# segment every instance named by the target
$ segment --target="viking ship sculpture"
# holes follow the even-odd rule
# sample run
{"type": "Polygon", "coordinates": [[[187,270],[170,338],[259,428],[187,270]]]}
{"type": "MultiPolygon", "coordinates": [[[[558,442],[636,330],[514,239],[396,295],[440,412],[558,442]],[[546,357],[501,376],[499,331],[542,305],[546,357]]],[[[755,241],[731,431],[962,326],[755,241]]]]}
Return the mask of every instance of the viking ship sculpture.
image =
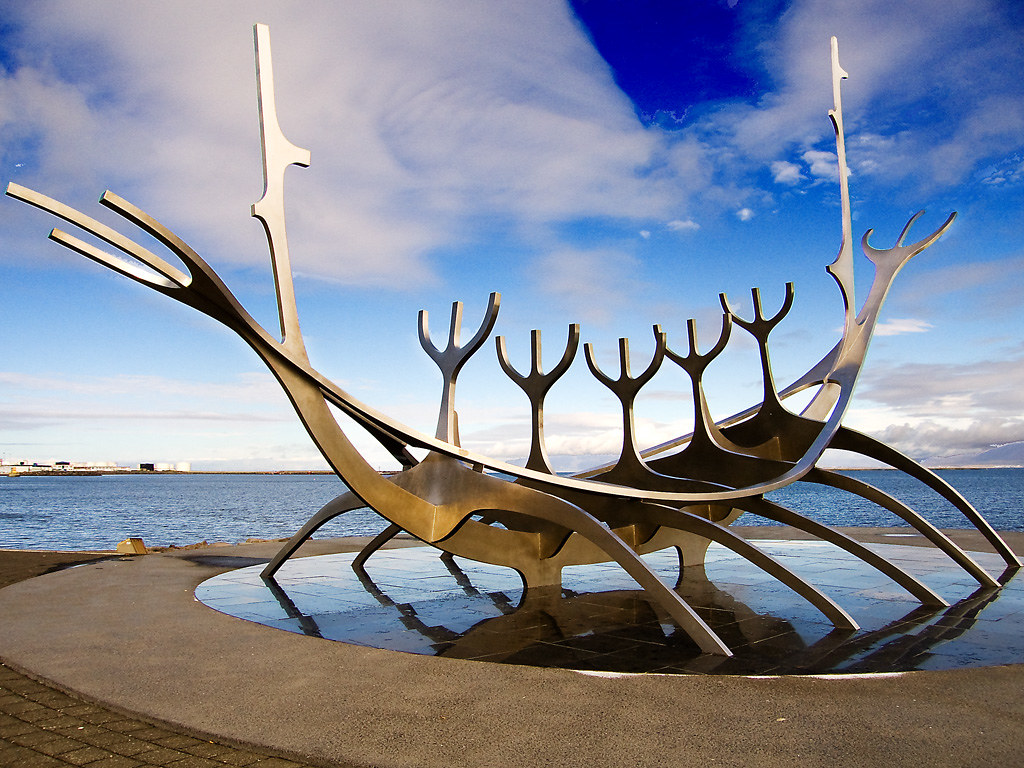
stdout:
{"type": "Polygon", "coordinates": [[[912,217],[892,248],[877,249],[863,236],[862,251],[876,268],[871,290],[858,312],[854,295],[854,258],[840,87],[846,74],[839,65],[837,42],[832,38],[833,108],[829,113],[835,131],[842,205],[842,240],[838,255],[828,267],[846,308],[841,340],[803,376],[779,391],[769,363],[769,336],[791,308],[795,294],[790,283],[780,310],[767,317],[757,289],[753,289],[753,318],[740,318],[723,295],[720,339],[708,350],[700,352],[692,320],[682,344],[654,326],[656,352],[641,374],[632,373],[627,339],[620,339],[618,376],[600,370],[591,344],[583,348],[587,366],[621,403],[623,440],[615,463],[566,478],[553,472],[545,450],[543,416],[545,395],[571,365],[579,346],[580,326],[570,326],[564,353],[551,372],[542,373],[540,334],[534,330],[529,374],[521,374],[509,359],[503,337],[495,339],[500,366],[525,393],[532,412],[532,447],[525,468],[462,448],[454,402],[458,372],[489,338],[499,311],[499,294],[491,294],[484,319],[469,342],[461,344],[462,304],[454,303],[446,345],[441,350],[431,340],[426,312],[419,313],[420,343],[442,371],[443,391],[435,435],[422,434],[357,400],[311,366],[300,331],[285,231],[284,172],[289,165],[308,166],[310,153],[286,140],[276,118],[268,28],[255,26],[257,76],[265,191],[251,212],[265,227],[277,290],[281,338],[260,326],[205,261],[172,231],[129,202],[107,190],[99,202],[157,240],[185,267],[180,269],[115,230],[55,200],[11,182],[7,194],[53,214],[130,257],[125,259],[57,228],[49,236],[58,243],[217,320],[245,340],[274,374],[326,462],[350,489],[315,513],[264,569],[267,580],[320,526],[348,511],[369,506],[391,523],[354,561],[357,568],[390,537],[404,531],[444,553],[516,569],[528,590],[559,585],[564,566],[613,561],[619,564],[706,654],[732,655],[729,648],[678,593],[660,580],[639,555],[673,546],[678,550],[681,566],[700,565],[711,541],[730,549],[806,599],[839,628],[858,629],[856,621],[833,600],[728,527],[743,511],[789,525],[840,547],[885,574],[926,606],[947,606],[945,599],[905,570],[845,534],[764,498],[764,494],[797,482],[814,482],[871,500],[915,528],[984,587],[997,588],[1000,582],[918,513],[875,487],[817,466],[826,448],[844,449],[878,460],[919,480],[959,509],[1013,569],[1022,564],[994,529],[957,491],[928,469],[885,444],[842,425],[886,294],[901,267],[940,238],[956,214],[926,238],[905,245],[912,217]],[[691,381],[695,415],[693,433],[641,451],[633,424],[634,400],[666,361],[684,368],[691,381]],[[710,415],[703,387],[703,373],[725,348],[734,325],[753,336],[760,352],[763,399],[754,407],[716,423],[710,415]],[[402,464],[401,472],[384,477],[366,461],[336,421],[332,407],[352,418],[402,464]],[[800,414],[787,409],[784,400],[811,387],[817,389],[800,414]]]}

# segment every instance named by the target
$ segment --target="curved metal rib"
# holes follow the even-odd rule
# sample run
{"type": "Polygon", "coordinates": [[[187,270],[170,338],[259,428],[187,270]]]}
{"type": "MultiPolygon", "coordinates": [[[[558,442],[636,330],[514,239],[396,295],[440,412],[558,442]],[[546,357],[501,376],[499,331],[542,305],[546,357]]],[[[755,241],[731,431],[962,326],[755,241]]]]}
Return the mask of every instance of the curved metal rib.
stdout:
{"type": "Polygon", "coordinates": [[[696,534],[720,544],[780,581],[809,602],[822,613],[837,627],[856,630],[860,627],[851,616],[828,596],[787,568],[777,560],[731,530],[709,520],[685,511],[659,505],[643,504],[646,521],[696,534]]]}
{"type": "MultiPolygon", "coordinates": [[[[521,513],[577,533],[591,542],[617,563],[644,589],[657,601],[705,653],[731,656],[731,652],[717,635],[677,593],[664,584],[643,560],[620,537],[585,510],[567,501],[533,489],[474,471],[447,457],[434,454],[412,469],[395,477],[395,481],[414,496],[428,499],[435,504],[446,521],[443,527],[436,527],[431,541],[440,542],[453,533],[472,515],[487,510],[505,510],[521,513]]],[[[416,531],[402,525],[416,536],[416,531]]]]}
{"type": "Polygon", "coordinates": [[[984,587],[998,587],[1000,583],[986,571],[963,550],[944,534],[915,511],[887,493],[867,483],[838,473],[816,468],[804,476],[804,481],[817,483],[849,492],[862,497],[892,512],[911,525],[967,572],[984,587]]]}
{"type": "Polygon", "coordinates": [[[164,279],[158,279],[130,262],[117,258],[86,244],[58,229],[52,230],[49,237],[60,244],[72,249],[125,276],[161,292],[176,288],[186,288],[191,282],[191,277],[115,230],[54,199],[11,181],[6,190],[7,195],[41,209],[92,234],[140,262],[164,279]],[[80,249],[79,244],[86,245],[86,249],[80,249]]]}
{"type": "Polygon", "coordinates": [[[947,606],[948,602],[913,576],[847,535],[839,531],[765,499],[747,499],[734,503],[736,507],[760,516],[797,528],[838,546],[883,573],[909,592],[925,605],[947,606]]]}
{"type": "Polygon", "coordinates": [[[532,510],[535,515],[569,527],[589,539],[603,550],[614,560],[646,591],[656,598],[659,604],[668,611],[671,616],[704,653],[726,656],[733,656],[732,652],[719,637],[674,590],[665,585],[641,558],[617,536],[594,518],[578,508],[565,504],[573,510],[561,509],[551,515],[543,514],[541,510],[532,510]]]}
{"type": "Polygon", "coordinates": [[[350,491],[340,495],[326,504],[307,521],[302,527],[278,552],[271,560],[261,573],[261,577],[265,579],[271,579],[287,559],[321,527],[331,520],[347,512],[366,506],[360,498],[350,491]]]}
{"type": "Polygon", "coordinates": [[[958,509],[979,530],[1008,565],[1013,568],[1021,568],[1024,564],[986,519],[954,488],[934,472],[893,448],[867,435],[846,427],[840,427],[833,440],[831,447],[856,453],[878,460],[915,478],[939,494],[958,509]]]}
{"type": "Polygon", "coordinates": [[[389,541],[399,534],[403,529],[396,524],[392,523],[389,526],[379,533],[357,554],[352,563],[352,568],[359,570],[363,569],[365,563],[369,558],[389,541]]]}

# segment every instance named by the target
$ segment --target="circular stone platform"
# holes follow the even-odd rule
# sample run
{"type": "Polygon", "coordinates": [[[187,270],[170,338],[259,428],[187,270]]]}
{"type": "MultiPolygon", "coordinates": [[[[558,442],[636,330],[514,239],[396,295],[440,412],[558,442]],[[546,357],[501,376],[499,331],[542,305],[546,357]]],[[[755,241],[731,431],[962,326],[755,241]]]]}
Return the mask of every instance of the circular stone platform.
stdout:
{"type": "MultiPolygon", "coordinates": [[[[937,549],[880,543],[871,547],[921,579],[951,603],[948,608],[926,608],[888,578],[852,556],[824,542],[760,540],[757,545],[829,595],[862,625],[859,631],[837,630],[808,602],[743,559],[716,544],[710,548],[705,569],[687,568],[676,589],[736,653],[729,659],[704,655],[659,607],[649,602],[628,575],[613,563],[565,569],[562,590],[524,591],[519,576],[509,569],[441,556],[431,547],[378,551],[360,572],[352,569],[353,553],[301,558],[287,562],[271,582],[260,578],[262,564],[227,572],[201,583],[195,598],[217,611],[274,628],[355,645],[440,657],[598,672],[756,674],[884,673],[1024,663],[1024,578],[1007,571],[1003,589],[984,589],[937,549]]],[[[678,559],[672,549],[644,558],[670,584],[678,578],[678,559]]],[[[994,575],[1003,571],[1002,559],[989,553],[971,555],[994,575]]]]}

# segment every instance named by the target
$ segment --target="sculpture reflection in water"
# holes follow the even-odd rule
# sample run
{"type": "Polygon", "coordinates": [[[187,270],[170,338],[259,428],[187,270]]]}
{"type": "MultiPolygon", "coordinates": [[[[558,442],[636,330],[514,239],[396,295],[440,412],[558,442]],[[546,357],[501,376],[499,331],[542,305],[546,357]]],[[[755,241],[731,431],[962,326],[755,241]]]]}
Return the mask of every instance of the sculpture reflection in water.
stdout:
{"type": "Polygon", "coordinates": [[[575,360],[581,329],[573,324],[557,366],[543,373],[540,333],[533,332],[529,374],[521,374],[510,360],[502,336],[496,339],[499,364],[528,397],[533,423],[529,462],[521,468],[462,447],[455,403],[456,379],[469,358],[484,346],[496,323],[501,298],[492,293],[481,325],[466,344],[461,343],[462,303],[454,303],[445,346],[433,343],[425,311],[419,317],[420,343],[441,370],[443,388],[435,435],[421,433],[364,404],[312,367],[300,332],[284,218],[284,172],[289,165],[308,166],[310,153],[286,140],[277,122],[268,28],[258,25],[255,34],[265,192],[251,210],[265,228],[277,290],[281,338],[265,330],[239,303],[213,269],[180,238],[142,210],[108,190],[100,202],[155,239],[185,267],[180,269],[117,231],[53,199],[12,182],[6,193],[51,213],[130,257],[128,261],[60,229],[51,231],[51,239],[224,324],[247,342],[274,374],[324,458],[350,489],[315,514],[263,571],[268,580],[321,525],[348,511],[368,505],[392,524],[356,561],[362,564],[389,538],[402,530],[446,553],[516,569],[530,590],[559,586],[565,566],[616,562],[704,653],[731,656],[730,646],[686,599],[653,572],[640,555],[674,547],[686,565],[700,564],[711,541],[728,548],[798,594],[838,629],[857,630],[856,620],[823,591],[728,527],[743,511],[791,525],[847,551],[892,580],[924,605],[945,606],[945,598],[901,567],[843,533],[765,499],[764,494],[796,482],[815,482],[869,499],[906,521],[983,587],[996,588],[999,581],[915,511],[877,489],[816,466],[825,449],[834,448],[856,452],[888,464],[920,480],[958,508],[1012,568],[1021,563],[998,534],[964,498],[933,473],[888,446],[842,426],[884,299],[895,277],[908,260],[934,243],[954,218],[914,244],[904,244],[916,214],[891,248],[877,249],[869,243],[870,229],[861,240],[862,249],[875,268],[873,284],[859,311],[855,300],[853,240],[840,89],[845,74],[832,39],[833,110],[842,205],[842,238],[837,258],[826,268],[836,281],[845,312],[842,336],[834,348],[791,385],[778,390],[770,366],[769,337],[794,304],[794,289],[788,284],[780,310],[766,315],[758,289],[753,289],[753,318],[740,318],[723,294],[721,333],[709,350],[701,352],[692,320],[682,344],[655,325],[655,352],[641,374],[632,373],[628,339],[620,339],[618,374],[601,370],[592,344],[583,346],[587,368],[620,402],[623,440],[616,462],[569,478],[553,473],[546,454],[543,413],[545,396],[575,360]],[[633,414],[636,398],[668,360],[689,376],[695,414],[693,433],[643,451],[637,444],[633,414]],[[763,395],[760,403],[717,424],[709,414],[703,375],[725,349],[735,324],[753,337],[759,350],[763,395]],[[383,478],[361,455],[334,418],[333,408],[352,418],[403,465],[401,473],[383,478]],[[808,389],[814,393],[799,415],[786,408],[786,399],[808,389]]]}
{"type": "MultiPolygon", "coordinates": [[[[849,572],[834,593],[857,604],[865,629],[836,629],[813,613],[781,600],[753,568],[713,548],[707,573],[699,566],[686,568],[675,587],[735,653],[729,658],[704,654],[661,608],[606,567],[576,569],[566,577],[571,587],[522,590],[497,568],[430,557],[428,550],[386,551],[367,569],[360,567],[346,573],[352,554],[301,559],[269,583],[273,597],[253,598],[262,591],[257,567],[225,574],[202,584],[198,599],[225,613],[321,638],[449,658],[609,672],[755,674],[875,673],[1018,662],[1024,655],[1024,585],[1011,580],[1004,589],[972,588],[965,576],[943,579],[943,588],[959,598],[949,607],[917,605],[880,587],[864,589],[871,575],[861,564],[805,542],[765,542],[765,547],[783,557],[799,557],[810,575],[836,584],[835,569],[849,572]],[[416,589],[408,588],[410,575],[422,578],[416,589]]],[[[885,545],[898,557],[928,570],[937,566],[935,552],[906,546],[885,545]]],[[[667,552],[648,557],[649,563],[662,575],[673,573],[674,561],[667,552]]]]}

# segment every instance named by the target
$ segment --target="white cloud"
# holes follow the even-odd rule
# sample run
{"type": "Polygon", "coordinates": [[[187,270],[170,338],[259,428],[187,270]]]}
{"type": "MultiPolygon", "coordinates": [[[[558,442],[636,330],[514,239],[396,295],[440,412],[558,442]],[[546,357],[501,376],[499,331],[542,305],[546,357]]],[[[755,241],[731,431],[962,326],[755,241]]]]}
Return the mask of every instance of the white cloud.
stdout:
{"type": "Polygon", "coordinates": [[[892,336],[913,333],[921,333],[930,330],[933,326],[929,323],[923,320],[910,318],[902,319],[895,319],[882,322],[876,325],[874,333],[878,336],[892,336]]]}
{"type": "Polygon", "coordinates": [[[954,418],[978,419],[1006,413],[1015,414],[1024,413],[1024,358],[1014,358],[962,363],[910,363],[868,366],[858,389],[858,401],[868,400],[910,417],[942,421],[954,418]]]}
{"type": "Polygon", "coordinates": [[[896,446],[903,452],[916,457],[933,457],[952,456],[979,453],[995,446],[1024,440],[1024,419],[990,419],[981,420],[970,420],[963,424],[950,424],[928,420],[916,422],[907,422],[890,425],[876,434],[879,439],[896,446]]]}
{"type": "Polygon", "coordinates": [[[9,460],[16,449],[20,459],[33,461],[55,459],[94,461],[117,461],[128,464],[156,460],[190,460],[196,470],[214,468],[207,460],[214,456],[238,468],[259,451],[259,468],[323,468],[323,462],[305,436],[281,390],[267,373],[233,374],[212,382],[152,376],[30,375],[4,371],[0,376],[5,399],[0,405],[0,428],[13,439],[7,441],[3,456],[9,460]],[[291,446],[287,454],[273,449],[282,443],[291,446]]]}
{"type": "Polygon", "coordinates": [[[580,250],[576,249],[562,249],[553,251],[537,260],[534,267],[536,289],[558,298],[567,308],[571,316],[585,323],[604,324],[623,306],[628,306],[641,286],[637,279],[637,260],[630,255],[613,249],[580,250]]]}
{"type": "MultiPolygon", "coordinates": [[[[610,411],[600,413],[585,411],[545,415],[545,443],[549,455],[595,457],[595,461],[579,463],[577,469],[597,465],[616,458],[621,452],[623,439],[621,414],[610,411]]],[[[529,437],[524,437],[511,440],[506,437],[510,426],[506,423],[487,431],[478,432],[465,436],[465,444],[490,455],[512,459],[528,456],[530,445],[529,437]]],[[[637,442],[641,448],[662,443],[690,432],[690,426],[684,423],[664,421],[638,416],[635,420],[637,442]]]]}
{"type": "Polygon", "coordinates": [[[683,220],[678,219],[670,221],[666,224],[666,228],[672,231],[680,232],[695,231],[700,230],[700,225],[691,218],[683,220]]]}
{"type": "Polygon", "coordinates": [[[65,377],[59,375],[43,376],[12,372],[0,371],[0,383],[6,392],[23,391],[35,394],[46,393],[46,398],[59,399],[81,395],[100,395],[114,399],[133,397],[158,398],[163,401],[172,398],[196,400],[201,398],[250,403],[282,402],[280,388],[269,374],[263,372],[247,373],[222,383],[167,378],[159,376],[122,374],[107,376],[70,375],[65,377]]]}
{"type": "MultiPolygon", "coordinates": [[[[877,175],[876,180],[889,187],[911,179],[921,185],[951,186],[965,179],[980,162],[1020,151],[1024,144],[1024,99],[1015,73],[1024,61],[1019,22],[1011,17],[1010,4],[987,0],[951,0],[938,15],[928,0],[846,2],[842,0],[799,0],[789,5],[777,26],[767,29],[759,39],[760,64],[771,73],[776,86],[754,103],[730,103],[711,113],[700,127],[700,134],[727,143],[740,157],[768,163],[790,150],[830,150],[835,141],[823,111],[831,106],[829,71],[821,64],[827,58],[829,36],[838,36],[841,62],[851,79],[843,85],[843,105],[851,168],[877,175]],[[913,130],[907,131],[906,114],[915,114],[913,130]],[[862,133],[873,140],[861,144],[862,133]]],[[[834,179],[834,170],[827,174],[818,160],[816,176],[834,179]]]]}
{"type": "Polygon", "coordinates": [[[816,178],[821,179],[836,179],[838,176],[838,161],[837,156],[834,152],[830,152],[814,150],[808,150],[802,154],[803,160],[807,163],[810,174],[816,178]]]}
{"type": "Polygon", "coordinates": [[[20,17],[22,47],[13,55],[22,65],[0,79],[1,149],[25,165],[17,180],[84,206],[107,184],[175,229],[200,250],[245,264],[265,262],[260,226],[248,220],[248,206],[262,191],[248,19],[258,18],[271,26],[279,119],[289,140],[312,151],[312,168],[288,172],[289,232],[297,271],[363,283],[420,284],[433,278],[428,252],[472,237],[473,222],[499,214],[531,229],[585,216],[648,217],[665,214],[685,197],[675,178],[653,179],[643,172],[665,148],[664,136],[643,129],[609,71],[566,8],[527,2],[489,8],[452,3],[400,8],[360,1],[299,14],[277,3],[182,3],[171,6],[117,2],[85,2],[68,7],[39,3],[20,17]]]}
{"type": "Polygon", "coordinates": [[[983,183],[992,185],[1015,184],[1024,179],[1024,162],[1019,155],[1014,155],[1003,160],[994,165],[984,169],[982,179],[983,183]]]}
{"type": "Polygon", "coordinates": [[[771,169],[775,183],[791,185],[796,184],[804,178],[798,165],[785,161],[773,161],[771,164],[771,169]]]}
{"type": "Polygon", "coordinates": [[[20,165],[16,179],[84,206],[107,183],[177,230],[201,250],[246,266],[266,260],[261,230],[245,213],[260,191],[250,38],[244,19],[258,18],[272,25],[279,117],[289,139],[312,150],[313,166],[288,173],[289,229],[297,271],[361,283],[422,285],[438,278],[432,252],[472,239],[474,226],[500,213],[524,232],[583,217],[649,218],[699,199],[707,208],[732,209],[750,194],[754,176],[768,161],[776,184],[796,184],[803,175],[797,163],[773,159],[792,149],[807,163],[812,178],[834,179],[834,155],[829,151],[827,39],[838,32],[843,63],[855,79],[846,92],[852,168],[894,180],[923,171],[943,183],[955,183],[985,157],[1024,146],[1024,102],[1010,74],[981,77],[995,61],[1019,61],[1019,47],[995,4],[952,2],[938,15],[922,0],[852,4],[833,0],[802,0],[761,33],[760,64],[772,70],[775,87],[754,104],[724,104],[678,133],[640,127],[629,102],[567,8],[534,1],[483,8],[446,1],[412,9],[365,1],[315,6],[298,15],[289,6],[267,2],[146,4],[108,0],[7,9],[17,34],[12,68],[0,78],[0,147],[20,165]],[[912,135],[890,128],[902,105],[919,101],[938,89],[950,92],[949,108],[912,135]],[[935,81],[933,70],[955,52],[964,83],[935,81]],[[861,125],[878,114],[885,117],[873,133],[861,125]]]}
{"type": "Polygon", "coordinates": [[[6,430],[33,430],[46,426],[57,425],[66,428],[76,422],[90,422],[109,425],[110,422],[125,421],[136,423],[151,421],[170,421],[179,426],[184,422],[198,422],[214,424],[223,422],[253,425],[262,422],[294,422],[294,417],[286,412],[271,414],[264,412],[226,412],[222,410],[203,410],[194,408],[171,410],[162,405],[155,409],[140,408],[108,410],[91,409],[67,409],[41,405],[26,407],[22,405],[0,406],[0,422],[6,430]]]}
{"type": "MultiPolygon", "coordinates": [[[[916,272],[912,279],[897,285],[893,306],[897,300],[903,309],[917,314],[976,319],[980,318],[997,319],[1001,324],[1008,315],[1020,312],[1024,305],[1024,296],[1019,287],[1024,279],[1024,256],[1016,255],[1004,258],[981,261],[960,262],[916,272]]],[[[915,236],[912,230],[909,240],[914,240],[915,236]]]]}
{"type": "Polygon", "coordinates": [[[866,432],[916,458],[974,454],[994,446],[1024,440],[1024,420],[1018,415],[1024,412],[1024,358],[1015,357],[960,363],[897,363],[869,365],[864,371],[853,405],[845,420],[847,426],[866,432]]]}
{"type": "Polygon", "coordinates": [[[652,233],[648,230],[640,230],[638,234],[641,238],[646,240],[650,238],[652,233]]]}
{"type": "Polygon", "coordinates": [[[735,212],[740,221],[748,221],[752,219],[755,215],[753,210],[749,208],[744,207],[735,212]]]}
{"type": "Polygon", "coordinates": [[[294,419],[279,388],[269,375],[262,373],[243,374],[223,382],[195,381],[148,375],[76,376],[43,376],[0,371],[0,383],[7,394],[7,401],[0,406],[0,421],[9,429],[30,430],[82,421],[98,424],[123,421],[139,422],[148,420],[182,422],[292,423],[294,419]],[[239,411],[239,405],[251,410],[239,411]]]}
{"type": "MultiPolygon", "coordinates": [[[[616,454],[621,450],[622,442],[621,416],[611,411],[604,413],[582,411],[571,414],[545,414],[545,443],[549,454],[567,454],[579,456],[603,456],[609,454],[616,454]]],[[[465,439],[489,455],[496,455],[512,459],[525,457],[529,454],[530,441],[528,436],[510,440],[506,436],[509,431],[509,423],[504,423],[489,431],[475,433],[465,439]]]]}

